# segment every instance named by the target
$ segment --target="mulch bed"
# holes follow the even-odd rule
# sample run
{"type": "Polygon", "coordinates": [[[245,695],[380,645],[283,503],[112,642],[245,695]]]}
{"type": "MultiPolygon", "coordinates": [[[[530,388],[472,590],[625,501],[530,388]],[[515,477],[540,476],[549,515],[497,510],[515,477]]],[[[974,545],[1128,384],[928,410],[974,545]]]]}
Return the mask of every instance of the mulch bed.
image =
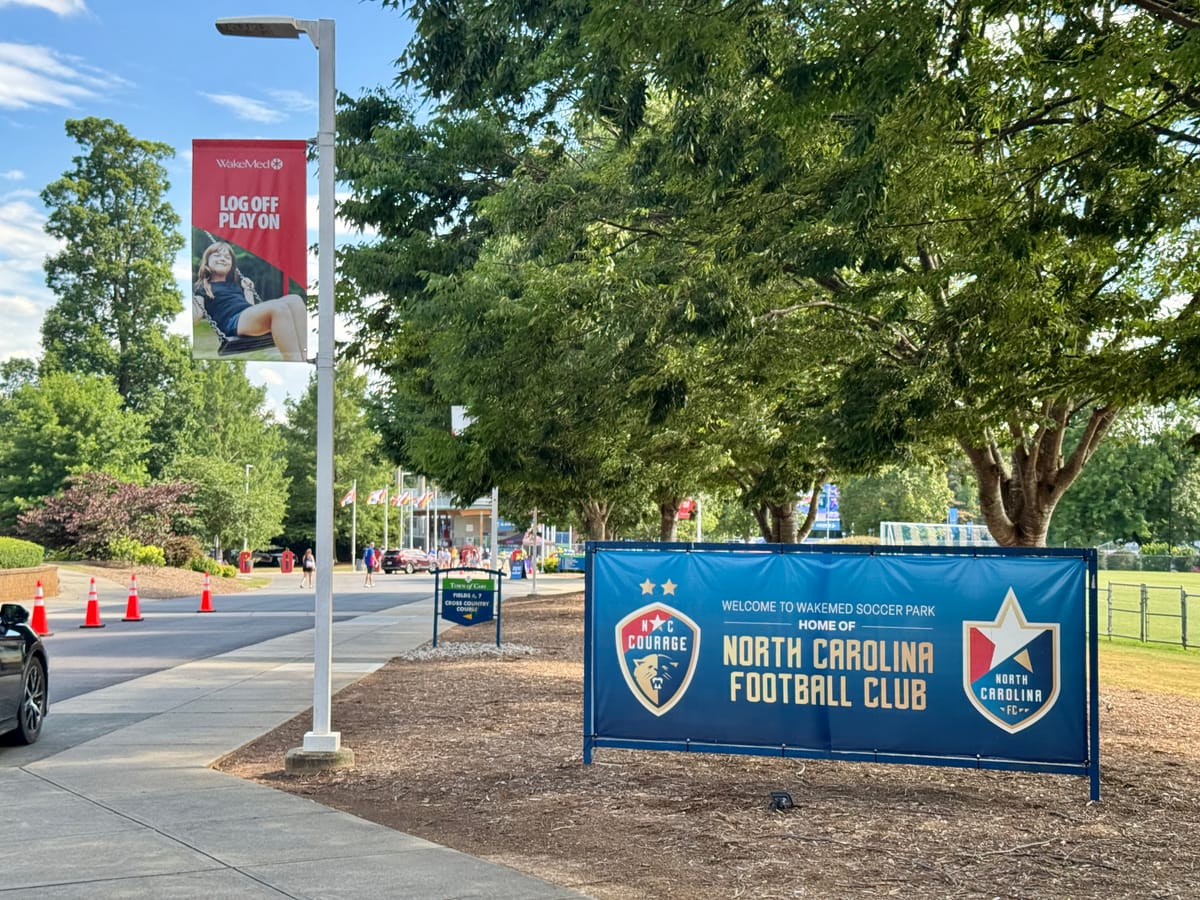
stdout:
{"type": "Polygon", "coordinates": [[[1200,701],[1119,689],[1102,689],[1102,802],[1089,803],[1087,779],[1065,776],[714,755],[599,750],[591,766],[582,765],[582,595],[505,603],[503,656],[488,653],[486,634],[457,627],[440,634],[439,651],[396,660],[335,696],[332,720],[357,759],[354,770],[291,776],[282,771],[285,751],[300,744],[312,721],[308,713],[225,758],[219,768],[601,898],[824,898],[889,896],[951,898],[1193,898],[1200,895],[1200,701]],[[783,812],[770,809],[770,793],[787,790],[796,806],[783,812]]]}

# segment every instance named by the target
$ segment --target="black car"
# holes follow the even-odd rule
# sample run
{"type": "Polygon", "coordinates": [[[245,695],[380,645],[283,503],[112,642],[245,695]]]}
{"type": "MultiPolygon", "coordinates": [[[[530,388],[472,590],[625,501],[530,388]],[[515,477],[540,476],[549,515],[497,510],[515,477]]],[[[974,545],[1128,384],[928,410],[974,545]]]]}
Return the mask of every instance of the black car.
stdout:
{"type": "Polygon", "coordinates": [[[19,743],[32,744],[39,738],[48,706],[48,672],[46,651],[38,635],[28,624],[29,611],[20,604],[7,603],[0,605],[0,733],[12,732],[19,743]]]}
{"type": "Polygon", "coordinates": [[[384,552],[381,562],[381,568],[387,575],[397,571],[403,571],[409,574],[419,571],[428,571],[435,566],[435,561],[423,550],[411,549],[390,549],[384,552]]]}
{"type": "Polygon", "coordinates": [[[267,550],[257,550],[251,551],[251,562],[253,566],[280,567],[283,550],[279,548],[271,548],[267,550]]]}

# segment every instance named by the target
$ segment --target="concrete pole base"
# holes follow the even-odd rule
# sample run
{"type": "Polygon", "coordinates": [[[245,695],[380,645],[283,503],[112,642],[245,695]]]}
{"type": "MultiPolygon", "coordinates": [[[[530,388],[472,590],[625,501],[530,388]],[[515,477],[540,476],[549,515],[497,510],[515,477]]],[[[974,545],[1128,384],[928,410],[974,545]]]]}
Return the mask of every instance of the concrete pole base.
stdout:
{"type": "Polygon", "coordinates": [[[288,751],[285,757],[285,772],[291,774],[318,772],[349,768],[354,765],[354,754],[351,749],[343,747],[332,751],[315,751],[302,748],[294,748],[288,751]]]}

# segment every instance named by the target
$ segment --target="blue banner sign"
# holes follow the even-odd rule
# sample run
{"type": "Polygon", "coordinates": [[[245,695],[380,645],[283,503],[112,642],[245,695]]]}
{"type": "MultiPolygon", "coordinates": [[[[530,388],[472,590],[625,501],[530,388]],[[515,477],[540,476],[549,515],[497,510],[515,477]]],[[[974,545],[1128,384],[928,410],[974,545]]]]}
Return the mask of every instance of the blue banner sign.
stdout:
{"type": "Polygon", "coordinates": [[[461,578],[445,577],[441,583],[441,612],[444,619],[462,625],[473,625],[492,621],[494,604],[494,584],[490,578],[461,578]]]}
{"type": "Polygon", "coordinates": [[[586,588],[585,761],[601,746],[800,756],[1047,771],[1092,776],[1092,794],[1098,798],[1098,736],[1094,629],[1094,550],[1019,551],[978,549],[759,545],[751,549],[714,545],[592,543],[586,588]]]}
{"type": "Polygon", "coordinates": [[[577,571],[581,572],[585,570],[585,566],[586,556],[581,553],[560,553],[558,558],[559,560],[559,571],[563,572],[572,571],[577,571]]]}

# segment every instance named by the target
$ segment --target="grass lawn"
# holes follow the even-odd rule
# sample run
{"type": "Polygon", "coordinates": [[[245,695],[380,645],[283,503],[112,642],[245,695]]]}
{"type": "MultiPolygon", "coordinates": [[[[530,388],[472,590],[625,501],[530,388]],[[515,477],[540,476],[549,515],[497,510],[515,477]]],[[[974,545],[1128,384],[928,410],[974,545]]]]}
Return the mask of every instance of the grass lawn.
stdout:
{"type": "Polygon", "coordinates": [[[1099,648],[1100,688],[1115,687],[1200,698],[1200,651],[1124,642],[1109,642],[1102,637],[1099,648]]]}
{"type": "Polygon", "coordinates": [[[1098,575],[1098,585],[1102,592],[1110,581],[1128,584],[1145,584],[1163,587],[1181,587],[1191,593],[1200,594],[1200,573],[1194,572],[1099,570],[1098,575]]]}

